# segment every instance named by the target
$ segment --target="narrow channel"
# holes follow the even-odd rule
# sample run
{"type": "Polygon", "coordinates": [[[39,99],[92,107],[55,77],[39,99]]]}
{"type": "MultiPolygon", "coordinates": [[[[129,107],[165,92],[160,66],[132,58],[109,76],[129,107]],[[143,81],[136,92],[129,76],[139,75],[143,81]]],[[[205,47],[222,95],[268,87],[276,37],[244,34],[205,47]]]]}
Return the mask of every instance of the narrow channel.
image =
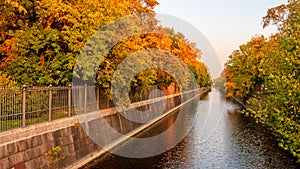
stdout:
{"type": "MultiPolygon", "coordinates": [[[[199,102],[197,114],[197,119],[195,125],[189,134],[177,145],[168,151],[160,155],[151,158],[137,159],[127,158],[108,153],[104,156],[100,157],[83,168],[104,169],[137,169],[141,168],[145,169],[149,168],[178,169],[224,168],[275,168],[282,169],[287,168],[291,169],[300,167],[290,155],[278,148],[277,143],[271,133],[262,126],[253,122],[252,120],[242,116],[238,106],[226,100],[225,94],[214,88],[209,94],[202,98],[199,102]]],[[[147,135],[155,133],[159,134],[163,129],[169,121],[174,121],[173,117],[167,119],[141,133],[139,137],[147,137],[147,135]]],[[[156,144],[168,144],[168,138],[165,143],[159,142],[156,144]]],[[[149,149],[153,148],[156,145],[148,145],[149,149]]],[[[122,152],[122,146],[128,146],[125,144],[118,148],[122,152]]]]}

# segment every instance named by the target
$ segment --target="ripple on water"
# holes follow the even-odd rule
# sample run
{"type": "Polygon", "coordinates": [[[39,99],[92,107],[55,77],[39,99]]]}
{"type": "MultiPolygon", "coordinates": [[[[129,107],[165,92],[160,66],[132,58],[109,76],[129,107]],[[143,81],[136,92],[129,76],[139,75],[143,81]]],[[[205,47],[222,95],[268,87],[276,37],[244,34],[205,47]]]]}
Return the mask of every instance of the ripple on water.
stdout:
{"type": "Polygon", "coordinates": [[[100,166],[105,166],[110,169],[143,168],[184,169],[199,169],[203,168],[222,169],[231,169],[241,168],[245,169],[260,168],[281,169],[290,168],[288,169],[300,168],[293,160],[290,155],[284,152],[278,147],[274,137],[263,127],[244,117],[238,112],[239,108],[235,105],[226,101],[225,96],[215,89],[200,101],[198,111],[199,115],[196,124],[190,133],[184,140],[169,151],[155,157],[144,159],[131,159],[119,157],[114,157],[107,161],[100,162],[96,168],[104,168],[100,166]],[[121,165],[115,165],[113,164],[123,164],[121,165]]]}

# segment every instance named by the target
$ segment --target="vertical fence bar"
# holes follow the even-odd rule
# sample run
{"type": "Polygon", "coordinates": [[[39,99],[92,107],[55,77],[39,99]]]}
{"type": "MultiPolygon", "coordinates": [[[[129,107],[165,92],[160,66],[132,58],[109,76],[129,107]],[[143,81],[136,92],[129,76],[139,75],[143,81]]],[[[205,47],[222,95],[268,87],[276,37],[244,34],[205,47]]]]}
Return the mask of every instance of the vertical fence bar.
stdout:
{"type": "Polygon", "coordinates": [[[99,95],[99,90],[97,86],[96,87],[96,94],[95,92],[96,98],[96,105],[95,106],[96,110],[100,110],[100,104],[99,99],[100,101],[99,97],[100,93],[99,95]]]}
{"type": "Polygon", "coordinates": [[[68,88],[68,116],[71,117],[71,85],[69,85],[68,88]]]}
{"type": "Polygon", "coordinates": [[[48,112],[48,120],[50,123],[51,119],[52,107],[52,85],[50,85],[49,88],[49,97],[48,112]]]}
{"type": "Polygon", "coordinates": [[[23,85],[22,90],[22,127],[25,127],[26,125],[26,85],[23,85]]]}
{"type": "Polygon", "coordinates": [[[100,87],[98,86],[96,86],[96,102],[97,110],[101,109],[100,108],[100,87]]]}
{"type": "Polygon", "coordinates": [[[86,114],[87,106],[87,86],[85,83],[84,88],[84,114],[86,114]]]}

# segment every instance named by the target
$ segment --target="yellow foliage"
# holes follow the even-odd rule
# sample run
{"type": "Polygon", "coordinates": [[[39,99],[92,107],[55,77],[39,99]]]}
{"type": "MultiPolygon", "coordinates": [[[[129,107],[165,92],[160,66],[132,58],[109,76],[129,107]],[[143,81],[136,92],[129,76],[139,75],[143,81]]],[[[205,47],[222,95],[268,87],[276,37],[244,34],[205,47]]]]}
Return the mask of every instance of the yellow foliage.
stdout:
{"type": "Polygon", "coordinates": [[[16,8],[17,8],[20,13],[25,13],[26,15],[27,11],[27,10],[16,1],[12,0],[5,0],[5,4],[6,3],[16,8]]]}
{"type": "Polygon", "coordinates": [[[14,81],[9,77],[8,77],[4,74],[0,74],[0,88],[4,87],[8,87],[9,88],[17,86],[17,83],[14,81]]]}

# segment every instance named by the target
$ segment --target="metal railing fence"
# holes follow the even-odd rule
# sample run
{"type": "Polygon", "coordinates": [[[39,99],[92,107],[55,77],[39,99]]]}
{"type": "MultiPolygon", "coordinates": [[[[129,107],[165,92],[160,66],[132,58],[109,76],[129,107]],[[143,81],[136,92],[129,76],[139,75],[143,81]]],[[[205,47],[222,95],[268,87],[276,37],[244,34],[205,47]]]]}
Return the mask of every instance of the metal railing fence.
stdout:
{"type": "MultiPolygon", "coordinates": [[[[95,86],[78,86],[56,87],[51,86],[45,87],[28,87],[24,85],[20,88],[0,88],[0,132],[16,128],[24,127],[30,125],[43,122],[49,122],[53,120],[74,116],[76,109],[76,114],[81,113],[92,112],[101,109],[105,109],[114,107],[114,103],[107,98],[99,87],[95,86]]],[[[129,94],[132,102],[136,102],[149,99],[148,94],[146,95],[137,97],[133,95],[129,94]]],[[[153,96],[154,98],[163,96],[159,92],[153,96]]]]}

